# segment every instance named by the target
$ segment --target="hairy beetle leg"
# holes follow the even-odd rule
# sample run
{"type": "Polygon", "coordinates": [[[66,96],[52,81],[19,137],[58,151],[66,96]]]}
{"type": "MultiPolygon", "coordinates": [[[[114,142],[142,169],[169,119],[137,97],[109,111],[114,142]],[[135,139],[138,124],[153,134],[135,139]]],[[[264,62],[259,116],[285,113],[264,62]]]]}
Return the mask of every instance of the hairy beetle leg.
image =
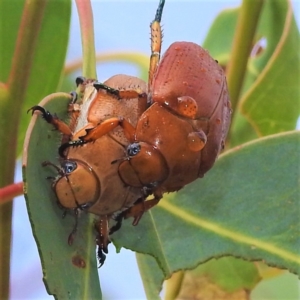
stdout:
{"type": "Polygon", "coordinates": [[[123,219],[124,217],[122,213],[120,214],[115,218],[116,224],[111,227],[109,231],[109,235],[110,235],[117,231],[121,228],[123,219]]]}
{"type": "Polygon", "coordinates": [[[106,255],[104,253],[108,254],[108,245],[110,242],[109,237],[109,233],[108,218],[105,214],[105,216],[101,216],[99,221],[95,223],[95,228],[97,232],[96,242],[98,246],[98,248],[97,253],[100,266],[98,267],[101,267],[106,259],[106,255]]]}
{"type": "Polygon", "coordinates": [[[65,158],[65,153],[64,153],[67,148],[72,147],[76,147],[81,146],[87,143],[88,142],[86,142],[82,140],[74,140],[76,141],[71,141],[64,143],[59,147],[58,152],[60,156],[60,157],[65,158]]]}
{"type": "Polygon", "coordinates": [[[133,217],[134,219],[132,225],[134,226],[138,225],[139,222],[145,212],[146,212],[159,203],[161,197],[155,197],[155,198],[145,201],[143,200],[145,199],[140,199],[131,207],[125,211],[123,215],[125,220],[126,218],[133,217]]]}
{"type": "Polygon", "coordinates": [[[94,141],[107,134],[117,127],[117,126],[121,126],[123,129],[126,137],[130,142],[134,142],[134,137],[135,129],[128,121],[123,118],[119,117],[121,118],[111,118],[104,121],[95,127],[93,128],[89,128],[85,129],[86,133],[86,135],[82,136],[79,137],[79,139],[85,142],[90,142],[94,141]]]}
{"type": "Polygon", "coordinates": [[[116,224],[110,228],[109,232],[109,236],[110,235],[117,231],[121,228],[123,219],[126,219],[131,217],[135,218],[132,224],[134,226],[138,225],[139,222],[144,213],[145,212],[152,208],[153,206],[157,205],[161,198],[162,197],[158,197],[153,199],[147,201],[146,202],[144,198],[139,198],[132,207],[129,208],[125,210],[115,218],[116,224]]]}
{"type": "Polygon", "coordinates": [[[126,99],[143,98],[147,98],[147,94],[142,92],[141,90],[137,88],[138,89],[124,90],[119,91],[119,95],[120,99],[126,99]]]}
{"type": "Polygon", "coordinates": [[[104,263],[106,259],[106,256],[100,248],[98,248],[97,255],[99,263],[99,267],[98,268],[102,267],[102,266],[104,263]]]}
{"type": "Polygon", "coordinates": [[[125,99],[142,98],[146,98],[147,96],[148,95],[138,88],[134,89],[122,90],[115,89],[108,86],[102,83],[98,83],[98,82],[93,84],[94,86],[97,90],[98,91],[101,89],[107,91],[107,93],[114,95],[119,99],[125,99]]]}
{"type": "Polygon", "coordinates": [[[39,111],[42,113],[42,117],[46,120],[46,122],[53,125],[55,129],[59,130],[62,133],[66,135],[71,135],[72,133],[68,125],[61,120],[55,115],[53,115],[48,111],[43,108],[44,107],[38,106],[32,106],[27,112],[27,113],[31,110],[33,115],[35,111],[39,111]]]}

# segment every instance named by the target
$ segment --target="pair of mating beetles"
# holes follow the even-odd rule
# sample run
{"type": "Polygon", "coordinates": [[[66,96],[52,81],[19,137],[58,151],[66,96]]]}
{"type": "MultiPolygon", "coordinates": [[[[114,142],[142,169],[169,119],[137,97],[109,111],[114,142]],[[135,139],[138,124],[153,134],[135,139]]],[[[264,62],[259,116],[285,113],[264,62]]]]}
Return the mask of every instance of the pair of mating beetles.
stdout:
{"type": "Polygon", "coordinates": [[[99,219],[96,224],[97,233],[98,255],[100,266],[104,262],[110,234],[119,229],[124,218],[134,217],[133,225],[137,225],[144,212],[157,204],[165,192],[177,191],[187,184],[204,175],[213,165],[224,145],[230,122],[231,111],[225,75],[222,68],[218,64],[205,50],[195,43],[187,42],[176,42],[171,45],[160,60],[162,35],[160,23],[165,0],[160,0],[154,21],[151,24],[151,52],[148,85],[140,79],[125,75],[117,75],[102,83],[89,79],[77,78],[76,82],[82,96],[73,95],[73,99],[69,105],[70,121],[68,125],[40,106],[31,107],[32,113],[39,110],[47,122],[51,124],[62,133],[62,141],[59,150],[61,165],[57,166],[48,161],[43,164],[55,166],[58,173],[52,185],[61,206],[68,210],[74,210],[76,218],[75,226],[69,238],[70,242],[76,230],[78,211],[83,210],[98,215],[99,219]],[[108,221],[112,218],[116,220],[115,226],[109,228],[108,221]],[[146,200],[149,195],[153,195],[152,199],[146,200]]]}

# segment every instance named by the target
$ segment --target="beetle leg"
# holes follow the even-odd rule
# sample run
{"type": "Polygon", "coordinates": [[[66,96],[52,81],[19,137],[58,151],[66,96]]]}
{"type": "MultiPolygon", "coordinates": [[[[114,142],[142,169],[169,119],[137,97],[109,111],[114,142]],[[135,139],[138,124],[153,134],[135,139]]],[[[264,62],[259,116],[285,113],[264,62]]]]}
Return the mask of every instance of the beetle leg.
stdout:
{"type": "Polygon", "coordinates": [[[98,250],[97,253],[99,261],[100,267],[102,266],[106,258],[105,254],[104,253],[108,254],[108,245],[110,242],[109,237],[109,233],[108,218],[106,214],[105,216],[101,216],[99,221],[95,223],[95,228],[97,232],[96,242],[98,246],[98,250]]]}
{"type": "Polygon", "coordinates": [[[115,129],[119,124],[120,126],[120,119],[118,118],[111,118],[104,121],[93,128],[89,128],[85,129],[86,135],[78,137],[83,141],[88,142],[96,141],[94,140],[96,140],[115,129]]]}
{"type": "Polygon", "coordinates": [[[75,81],[77,87],[80,85],[84,84],[86,82],[86,78],[82,76],[78,76],[75,81]]]}
{"type": "Polygon", "coordinates": [[[146,98],[147,96],[148,95],[141,90],[137,88],[137,89],[120,90],[119,93],[119,99],[127,99],[142,98],[146,98]]]}
{"type": "Polygon", "coordinates": [[[149,70],[148,83],[148,91],[152,91],[150,90],[153,81],[153,77],[159,63],[160,57],[161,48],[162,40],[162,32],[160,24],[164,5],[165,1],[164,0],[160,0],[159,5],[157,9],[155,17],[153,21],[150,26],[151,34],[151,53],[149,70]]]}
{"type": "Polygon", "coordinates": [[[58,152],[60,156],[60,157],[65,158],[65,157],[64,153],[67,148],[71,147],[75,147],[84,145],[87,142],[80,140],[74,140],[76,141],[71,141],[64,143],[59,147],[58,152]]]}
{"type": "Polygon", "coordinates": [[[73,91],[71,92],[70,93],[70,94],[72,98],[69,105],[75,104],[78,98],[78,94],[74,91],[73,91]]]}
{"type": "Polygon", "coordinates": [[[134,89],[121,90],[112,88],[102,83],[97,82],[93,84],[94,86],[97,90],[98,91],[101,89],[107,91],[107,93],[114,95],[119,99],[128,99],[141,98],[145,98],[147,95],[142,90],[138,88],[134,89]]]}
{"type": "Polygon", "coordinates": [[[114,95],[119,98],[119,92],[121,92],[117,89],[112,88],[104,84],[99,82],[95,82],[93,85],[96,89],[98,91],[101,89],[106,91],[110,94],[114,95]]]}
{"type": "Polygon", "coordinates": [[[124,219],[126,219],[130,217],[133,217],[134,219],[132,225],[134,226],[138,225],[139,222],[145,212],[146,212],[154,206],[157,205],[161,198],[161,196],[155,196],[154,198],[146,201],[145,202],[143,198],[141,198],[131,207],[126,210],[123,215],[124,219]]]}
{"type": "Polygon", "coordinates": [[[72,133],[68,125],[61,120],[55,115],[53,115],[48,111],[43,108],[44,107],[38,106],[32,106],[27,112],[27,113],[31,110],[33,115],[35,111],[39,111],[42,113],[42,117],[50,124],[51,124],[58,130],[62,133],[70,136],[72,133]]]}
{"type": "Polygon", "coordinates": [[[116,224],[111,227],[109,232],[109,236],[110,235],[117,231],[121,228],[123,219],[123,215],[122,213],[120,214],[115,218],[116,224]]]}
{"type": "Polygon", "coordinates": [[[96,127],[92,128],[85,129],[86,133],[86,135],[82,136],[79,137],[79,139],[85,142],[91,142],[96,140],[108,133],[110,132],[118,126],[120,126],[123,128],[126,138],[131,142],[135,141],[134,140],[135,128],[126,120],[122,118],[110,118],[97,125],[96,127]]]}

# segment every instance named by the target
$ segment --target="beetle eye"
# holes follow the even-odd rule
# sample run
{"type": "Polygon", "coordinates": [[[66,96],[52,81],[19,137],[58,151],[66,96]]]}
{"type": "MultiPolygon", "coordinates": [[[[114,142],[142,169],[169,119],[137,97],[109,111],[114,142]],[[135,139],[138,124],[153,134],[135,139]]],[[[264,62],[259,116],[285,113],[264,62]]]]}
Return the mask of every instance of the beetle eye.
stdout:
{"type": "Polygon", "coordinates": [[[93,204],[93,202],[89,202],[85,203],[81,205],[80,204],[80,208],[83,210],[86,210],[92,206],[93,204]]]}
{"type": "Polygon", "coordinates": [[[75,169],[76,171],[77,165],[77,163],[72,161],[65,161],[62,163],[62,167],[65,173],[65,174],[69,174],[73,172],[75,169]]]}
{"type": "Polygon", "coordinates": [[[129,156],[133,156],[137,155],[140,151],[141,147],[139,143],[134,143],[130,144],[127,148],[127,153],[129,156]]]}

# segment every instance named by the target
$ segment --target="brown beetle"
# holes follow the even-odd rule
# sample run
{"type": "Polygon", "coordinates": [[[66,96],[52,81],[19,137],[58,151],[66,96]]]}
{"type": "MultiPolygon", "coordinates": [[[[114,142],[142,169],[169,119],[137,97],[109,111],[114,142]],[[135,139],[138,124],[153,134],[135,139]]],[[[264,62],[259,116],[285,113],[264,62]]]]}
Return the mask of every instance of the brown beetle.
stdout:
{"type": "MultiPolygon", "coordinates": [[[[60,168],[48,161],[42,165],[51,165],[58,171],[58,175],[54,180],[52,185],[60,205],[65,209],[75,211],[76,221],[75,226],[69,238],[70,244],[77,227],[77,214],[80,209],[100,216],[100,220],[95,224],[98,233],[97,240],[99,247],[98,253],[100,265],[104,263],[105,256],[102,251],[106,253],[109,240],[108,220],[116,213],[130,207],[139,199],[144,200],[146,193],[143,189],[125,185],[118,175],[118,165],[110,163],[117,157],[124,156],[126,147],[129,143],[120,127],[110,131],[111,120],[118,120],[117,116],[122,115],[134,126],[147,105],[145,96],[146,86],[145,82],[135,77],[124,75],[115,75],[103,84],[98,83],[92,80],[76,79],[83,96],[81,101],[72,101],[69,106],[71,117],[70,126],[39,106],[31,108],[32,112],[41,111],[45,120],[52,124],[63,133],[63,141],[69,143],[81,136],[83,132],[100,124],[108,127],[109,133],[98,139],[93,143],[87,143],[79,147],[69,147],[61,160],[60,168]],[[114,88],[118,88],[118,100],[113,93],[114,88]]],[[[110,231],[117,230],[121,223],[117,223],[110,231]]]]}
{"type": "Polygon", "coordinates": [[[164,192],[177,191],[185,185],[204,175],[213,165],[224,144],[230,122],[231,111],[225,76],[221,67],[210,56],[206,51],[196,44],[185,42],[177,42],[172,44],[166,52],[154,74],[150,88],[149,97],[152,104],[142,115],[135,128],[128,126],[124,127],[132,142],[127,148],[127,155],[128,159],[120,164],[119,173],[124,182],[132,186],[143,186],[152,187],[155,197],[159,199],[164,192]]]}
{"type": "MultiPolygon", "coordinates": [[[[120,226],[122,218],[133,216],[135,226],[146,210],[157,204],[165,192],[177,191],[187,184],[203,176],[213,165],[224,144],[230,122],[231,111],[225,75],[222,69],[200,45],[188,42],[176,42],[171,45],[160,62],[161,40],[161,31],[160,24],[164,1],[161,0],[154,20],[151,25],[151,54],[147,95],[144,88],[127,88],[124,92],[111,82],[92,85],[92,92],[88,91],[91,86],[87,83],[84,95],[93,100],[87,110],[83,103],[79,117],[76,111],[77,107],[72,102],[71,109],[76,116],[73,129],[67,128],[63,123],[52,116],[48,118],[47,112],[43,111],[44,118],[55,126],[67,136],[67,141],[60,146],[59,153],[63,157],[62,170],[54,184],[54,188],[61,205],[70,209],[84,209],[101,216],[98,226],[100,232],[98,239],[100,264],[104,259],[101,251],[107,252],[109,230],[107,224],[107,219],[117,212],[123,212],[119,215],[116,229],[120,226]],[[107,114],[105,101],[116,101],[116,97],[120,99],[139,99],[138,103],[132,104],[135,110],[142,105],[132,122],[133,112],[120,110],[115,110],[116,102],[111,103],[113,111],[107,114]],[[102,196],[102,180],[113,185],[107,188],[106,198],[102,196]],[[106,167],[97,169],[100,162],[99,153],[107,154],[103,162],[106,167]],[[155,199],[144,201],[147,194],[153,194],[155,199]],[[96,98],[92,96],[93,86],[98,90],[96,98]],[[112,145],[112,140],[118,140],[120,146],[112,145]],[[125,190],[130,192],[130,197],[122,196],[125,190]],[[118,182],[116,191],[113,183],[118,182]]],[[[43,110],[34,106],[33,110],[43,110]]]]}
{"type": "MultiPolygon", "coordinates": [[[[224,146],[231,119],[231,108],[224,71],[212,57],[205,50],[195,43],[187,42],[176,42],[171,45],[159,63],[161,44],[161,31],[160,24],[164,1],[160,1],[155,19],[151,25],[152,37],[151,41],[152,53],[150,61],[148,88],[148,100],[150,107],[141,115],[136,126],[132,126],[125,117],[116,122],[113,127],[121,126],[127,138],[131,143],[127,146],[127,155],[122,158],[118,171],[121,178],[128,185],[134,187],[146,187],[154,193],[153,206],[157,203],[165,192],[177,191],[187,184],[204,175],[213,165],[219,153],[224,146]]],[[[81,144],[96,140],[107,133],[104,127],[98,126],[88,131],[75,144],[81,144]]]]}

